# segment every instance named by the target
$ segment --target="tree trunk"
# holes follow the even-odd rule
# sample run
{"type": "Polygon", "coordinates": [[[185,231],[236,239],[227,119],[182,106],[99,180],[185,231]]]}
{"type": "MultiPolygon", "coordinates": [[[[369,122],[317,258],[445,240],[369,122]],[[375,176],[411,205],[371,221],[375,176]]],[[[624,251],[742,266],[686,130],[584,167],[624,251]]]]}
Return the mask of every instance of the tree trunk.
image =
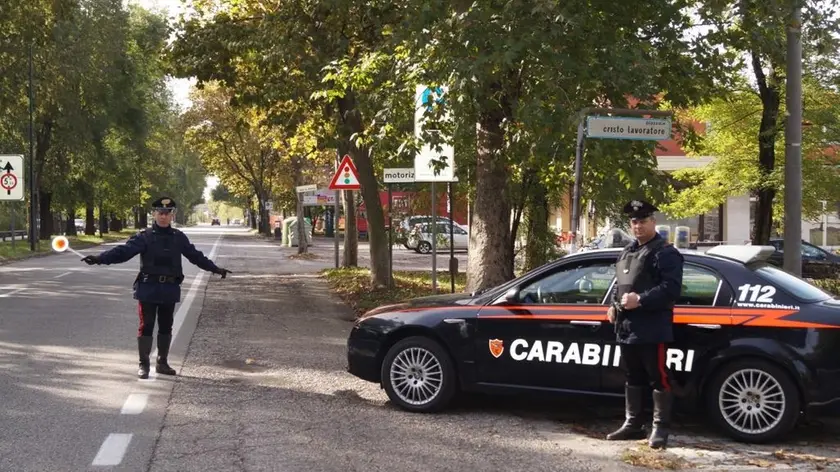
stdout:
{"type": "Polygon", "coordinates": [[[145,228],[149,226],[148,218],[148,214],[146,210],[142,208],[140,210],[140,219],[139,217],[140,224],[140,228],[145,228]]]}
{"type": "MultiPolygon", "coordinates": [[[[764,73],[760,57],[753,51],[752,58],[753,73],[755,73],[763,108],[758,138],[759,144],[759,169],[762,180],[769,178],[775,167],[775,146],[778,130],[778,119],[780,104],[779,84],[775,73],[776,67],[771,60],[769,78],[764,73]]],[[[753,244],[760,245],[769,244],[772,228],[773,202],[776,190],[772,187],[762,182],[761,187],[757,189],[758,202],[756,208],[753,235],[753,244]]]]}
{"type": "Polygon", "coordinates": [[[35,155],[36,163],[35,182],[33,182],[37,189],[34,202],[38,207],[40,223],[39,222],[38,237],[41,240],[49,240],[53,232],[52,216],[50,211],[51,205],[51,193],[42,188],[42,176],[44,172],[44,168],[47,164],[47,154],[51,146],[53,123],[52,118],[45,117],[40,120],[40,125],[36,132],[35,155]]]}
{"type": "MultiPolygon", "coordinates": [[[[389,254],[388,241],[388,235],[385,229],[385,216],[380,198],[379,183],[376,177],[369,147],[357,147],[351,136],[364,132],[364,123],[356,102],[354,92],[348,89],[338,103],[343,125],[342,130],[344,139],[358,171],[361,185],[361,194],[365,205],[367,225],[367,232],[370,252],[371,284],[375,288],[388,286],[388,258],[389,254]]],[[[353,231],[345,231],[345,241],[349,239],[355,246],[354,252],[358,252],[354,212],[348,212],[348,216],[353,213],[353,231]]],[[[357,265],[357,257],[354,256],[353,265],[357,265]]]]}
{"type": "Polygon", "coordinates": [[[251,229],[257,229],[257,210],[253,208],[251,208],[249,212],[249,216],[251,229]]]}
{"type": "Polygon", "coordinates": [[[67,217],[65,224],[65,234],[69,236],[75,236],[78,234],[77,229],[75,223],[76,215],[75,204],[70,203],[67,207],[66,213],[67,217]]]}
{"type": "Polygon", "coordinates": [[[95,235],[96,233],[95,205],[92,199],[86,202],[85,235],[95,235]]]}
{"type": "Polygon", "coordinates": [[[99,212],[99,224],[98,224],[101,234],[105,234],[109,233],[108,216],[104,210],[100,205],[99,212]]]}
{"type": "Polygon", "coordinates": [[[512,205],[512,217],[509,250],[509,257],[511,261],[515,261],[516,253],[516,243],[518,239],[518,232],[520,228],[523,216],[526,206],[529,202],[529,193],[536,178],[536,171],[529,167],[523,174],[523,178],[520,187],[518,197],[512,205]]]}
{"type": "Polygon", "coordinates": [[[123,224],[122,226],[122,221],[119,219],[115,213],[111,213],[110,216],[109,228],[111,231],[118,232],[122,230],[123,224]]]}
{"type": "Polygon", "coordinates": [[[475,291],[499,285],[513,278],[513,262],[509,256],[511,221],[511,207],[507,190],[508,171],[503,154],[504,138],[502,128],[503,121],[507,115],[505,107],[482,110],[479,115],[477,133],[476,193],[473,210],[467,274],[467,291],[475,291]]]}
{"type": "Polygon", "coordinates": [[[301,195],[298,193],[297,204],[297,214],[296,212],[297,220],[298,248],[298,254],[302,254],[306,253],[308,249],[307,238],[307,233],[305,229],[305,216],[303,210],[303,204],[301,195]]]}
{"type": "Polygon", "coordinates": [[[524,270],[528,271],[543,265],[549,262],[549,255],[554,244],[554,238],[548,226],[549,205],[546,188],[538,182],[532,189],[527,212],[527,239],[528,243],[525,248],[525,261],[524,270]]]}
{"type": "Polygon", "coordinates": [[[39,206],[40,224],[39,238],[42,240],[50,240],[53,233],[53,218],[50,210],[51,206],[52,193],[41,190],[39,194],[38,202],[39,206]]]}

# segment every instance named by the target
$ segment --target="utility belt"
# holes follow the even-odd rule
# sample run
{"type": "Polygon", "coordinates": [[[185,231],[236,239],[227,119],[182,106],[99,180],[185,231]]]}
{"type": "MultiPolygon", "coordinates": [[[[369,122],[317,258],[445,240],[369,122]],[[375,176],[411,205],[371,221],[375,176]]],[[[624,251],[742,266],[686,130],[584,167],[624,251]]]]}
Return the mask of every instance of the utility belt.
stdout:
{"type": "Polygon", "coordinates": [[[156,275],[144,273],[140,272],[138,275],[136,281],[143,283],[150,283],[173,284],[179,284],[183,281],[184,277],[182,276],[176,276],[156,275]]]}

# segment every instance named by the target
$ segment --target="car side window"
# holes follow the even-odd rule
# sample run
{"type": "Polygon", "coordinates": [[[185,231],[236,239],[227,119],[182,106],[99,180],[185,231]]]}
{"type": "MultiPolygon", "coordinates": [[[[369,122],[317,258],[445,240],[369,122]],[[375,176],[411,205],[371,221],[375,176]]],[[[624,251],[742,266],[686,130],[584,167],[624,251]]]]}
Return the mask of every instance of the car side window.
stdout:
{"type": "Polygon", "coordinates": [[[519,299],[523,304],[601,304],[611,287],[615,274],[615,262],[609,261],[595,261],[590,263],[578,264],[554,272],[528,284],[520,290],[519,299]]]}
{"type": "Polygon", "coordinates": [[[715,301],[721,281],[716,273],[708,269],[698,266],[690,264],[684,264],[683,277],[681,293],[676,305],[701,306],[714,306],[715,301]]]}
{"type": "Polygon", "coordinates": [[[804,244],[802,244],[802,254],[810,258],[816,259],[820,259],[824,258],[823,252],[819,249],[815,247],[804,244]]]}

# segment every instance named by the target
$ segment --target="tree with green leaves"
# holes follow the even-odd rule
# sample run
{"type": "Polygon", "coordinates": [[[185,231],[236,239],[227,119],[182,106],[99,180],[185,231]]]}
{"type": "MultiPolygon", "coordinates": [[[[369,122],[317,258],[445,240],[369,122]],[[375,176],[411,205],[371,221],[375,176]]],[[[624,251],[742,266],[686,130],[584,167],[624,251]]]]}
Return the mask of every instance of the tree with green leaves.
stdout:
{"type": "Polygon", "coordinates": [[[231,105],[231,92],[220,84],[210,84],[204,88],[195,92],[192,97],[193,106],[187,114],[189,124],[187,139],[192,149],[199,154],[206,168],[217,176],[239,195],[247,191],[256,199],[259,206],[260,232],[269,236],[270,232],[266,203],[270,198],[280,175],[281,148],[271,127],[265,127],[265,114],[253,107],[231,105]]]}
{"type": "MultiPolygon", "coordinates": [[[[195,76],[200,83],[218,80],[234,91],[236,101],[259,105],[270,116],[278,114],[275,104],[293,102],[323,114],[324,129],[330,133],[321,136],[324,148],[337,148],[339,155],[350,154],[359,172],[369,229],[373,286],[384,286],[387,282],[387,238],[373,152],[389,155],[393,151],[378,140],[375,150],[370,135],[371,122],[380,123],[387,112],[383,99],[404,83],[382,64],[390,64],[391,49],[380,50],[403,17],[403,8],[394,2],[337,0],[328,4],[313,0],[273,0],[267,4],[227,1],[218,3],[192,2],[198,14],[183,22],[171,52],[172,61],[179,76],[195,76]]],[[[345,208],[345,265],[357,265],[355,209],[350,205],[345,208]]],[[[399,111],[409,118],[413,115],[410,94],[406,107],[399,111]]],[[[353,202],[352,192],[346,192],[344,202],[353,202]]],[[[398,143],[391,139],[394,152],[398,143]]]]}
{"type": "MultiPolygon", "coordinates": [[[[508,184],[512,175],[527,188],[517,197],[524,203],[531,182],[551,182],[552,187],[568,186],[569,179],[554,178],[544,170],[553,168],[556,176],[569,175],[579,109],[589,106],[627,107],[628,95],[640,99],[639,106],[656,108],[657,100],[667,100],[679,107],[702,100],[715,85],[714,78],[723,76],[728,57],[716,53],[704,38],[686,39],[682,33],[693,25],[687,11],[695,2],[660,1],[637,3],[574,1],[561,3],[538,0],[510,2],[426,2],[407,5],[399,34],[409,59],[421,70],[420,79],[449,85],[451,110],[457,122],[454,141],[459,163],[464,163],[475,183],[470,258],[468,268],[468,290],[479,290],[499,284],[513,277],[511,212],[516,198],[508,184]]],[[[618,142],[597,144],[586,151],[585,198],[593,198],[606,182],[613,181],[619,169],[626,169],[625,181],[640,183],[654,173],[653,146],[618,142]],[[621,157],[604,153],[597,159],[600,149],[619,150],[621,157]],[[644,146],[645,160],[621,159],[639,155],[644,146]]],[[[535,201],[540,206],[544,192],[540,190],[535,201]]]]}
{"type": "Polygon", "coordinates": [[[165,19],[136,6],[126,7],[121,0],[58,0],[25,2],[0,10],[0,26],[4,39],[0,54],[3,86],[0,92],[0,144],[5,152],[28,153],[28,83],[29,47],[33,51],[35,162],[35,183],[41,223],[40,239],[47,239],[58,230],[53,224],[56,214],[63,214],[67,222],[64,231],[75,233],[74,219],[80,209],[84,210],[87,232],[92,234],[98,210],[101,229],[120,226],[127,210],[134,207],[138,226],[145,226],[145,206],[152,192],[179,187],[187,201],[195,201],[196,183],[203,182],[203,169],[178,146],[178,137],[172,131],[178,127],[177,112],[166,87],[161,53],[169,31],[165,19]],[[106,226],[106,214],[112,223],[106,226]]]}
{"type": "MultiPolygon", "coordinates": [[[[708,36],[715,44],[740,56],[742,63],[736,70],[747,69],[754,81],[740,81],[732,91],[736,96],[733,101],[756,104],[749,95],[757,97],[760,103],[760,120],[753,136],[756,146],[757,165],[748,165],[740,173],[752,173],[748,188],[757,198],[753,242],[757,244],[768,244],[772,229],[774,200],[779,190],[779,176],[783,174],[776,151],[778,141],[783,138],[786,121],[782,113],[786,80],[786,30],[792,19],[793,6],[798,3],[803,9],[802,33],[803,61],[806,71],[811,70],[811,80],[833,81],[836,77],[836,71],[825,74],[826,59],[836,59],[840,26],[836,0],[707,0],[700,3],[696,14],[713,30],[708,36]]],[[[743,110],[752,116],[754,112],[748,104],[743,110]]]]}
{"type": "MultiPolygon", "coordinates": [[[[730,196],[754,195],[769,191],[776,195],[784,191],[784,158],[777,158],[773,169],[770,173],[756,162],[756,157],[761,155],[761,143],[754,137],[760,134],[764,121],[764,107],[760,95],[746,87],[705,105],[687,110],[681,117],[684,121],[705,123],[709,125],[703,136],[694,138],[690,144],[691,155],[715,156],[715,161],[703,168],[675,172],[673,177],[690,185],[685,190],[673,191],[670,202],[662,209],[676,217],[685,217],[704,213],[716,208],[730,196]]],[[[825,86],[813,77],[805,76],[803,85],[804,121],[802,150],[803,160],[803,203],[801,212],[804,219],[817,219],[822,213],[821,201],[840,202],[840,169],[831,151],[834,143],[840,141],[840,93],[825,86]]],[[[784,209],[782,199],[774,199],[773,227],[779,231],[782,227],[784,209]]],[[[774,133],[780,133],[774,144],[784,146],[783,123],[778,123],[774,133]]],[[[778,113],[784,114],[783,104],[778,113]]]]}

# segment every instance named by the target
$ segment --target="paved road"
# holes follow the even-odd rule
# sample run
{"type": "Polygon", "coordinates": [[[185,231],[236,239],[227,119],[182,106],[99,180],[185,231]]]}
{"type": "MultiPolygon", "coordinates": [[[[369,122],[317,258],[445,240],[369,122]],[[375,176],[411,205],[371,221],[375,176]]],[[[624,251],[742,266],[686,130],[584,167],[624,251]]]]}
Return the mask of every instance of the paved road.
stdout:
{"type": "MultiPolygon", "coordinates": [[[[176,317],[177,332],[172,361],[181,374],[177,379],[136,380],[136,306],[129,293],[138,262],[118,266],[89,268],[70,255],[53,256],[0,267],[0,395],[4,407],[0,415],[0,471],[142,470],[147,471],[344,471],[511,470],[616,471],[635,470],[621,460],[636,443],[615,444],[602,441],[603,435],[621,421],[621,406],[562,397],[548,400],[470,397],[448,412],[435,415],[409,414],[393,407],[380,387],[357,379],[346,373],[346,338],[353,313],[328,291],[325,282],[314,274],[318,267],[287,257],[296,251],[248,235],[240,229],[206,227],[186,230],[199,248],[235,273],[225,281],[201,275],[189,264],[184,301],[176,317]]],[[[774,459],[777,445],[762,449],[718,442],[681,423],[667,455],[676,454],[715,470],[762,470],[745,461],[774,459]]],[[[819,438],[836,438],[838,429],[825,429],[819,438]]],[[[792,444],[790,450],[807,451],[801,444],[792,444]]],[[[808,471],[814,464],[798,463],[808,471]]]]}
{"type": "MultiPolygon", "coordinates": [[[[173,382],[161,377],[143,381],[136,378],[137,360],[136,348],[137,306],[131,295],[131,286],[139,266],[138,258],[121,265],[88,267],[70,252],[0,266],[0,396],[3,406],[0,416],[0,470],[21,472],[88,470],[91,466],[120,464],[110,470],[143,470],[150,459],[159,431],[173,382]]],[[[176,316],[176,335],[171,355],[174,368],[178,369],[193,331],[209,275],[187,263],[181,303],[176,316]]],[[[186,230],[195,245],[207,255],[212,255],[224,247],[224,233],[238,230],[209,228],[186,230]]],[[[103,247],[81,251],[86,254],[100,252],[103,247]]]]}

